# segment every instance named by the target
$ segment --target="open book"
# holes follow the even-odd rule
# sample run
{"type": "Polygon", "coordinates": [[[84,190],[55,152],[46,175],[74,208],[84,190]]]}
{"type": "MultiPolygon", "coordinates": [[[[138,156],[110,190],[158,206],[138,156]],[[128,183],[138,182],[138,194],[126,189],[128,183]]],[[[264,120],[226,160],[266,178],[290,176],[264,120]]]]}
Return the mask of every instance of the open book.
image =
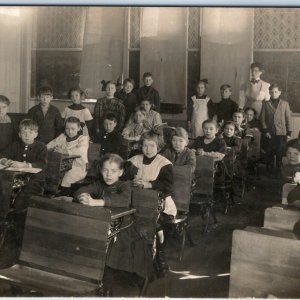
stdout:
{"type": "Polygon", "coordinates": [[[16,171],[30,173],[34,174],[38,173],[42,171],[42,169],[38,168],[27,168],[29,167],[18,168],[8,167],[1,164],[0,165],[0,170],[12,171],[16,171]]]}

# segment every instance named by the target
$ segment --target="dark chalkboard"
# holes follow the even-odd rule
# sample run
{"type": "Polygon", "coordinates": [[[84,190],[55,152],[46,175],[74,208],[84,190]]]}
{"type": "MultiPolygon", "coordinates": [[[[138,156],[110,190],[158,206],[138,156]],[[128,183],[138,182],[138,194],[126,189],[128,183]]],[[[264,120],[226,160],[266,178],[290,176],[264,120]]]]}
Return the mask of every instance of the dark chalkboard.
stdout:
{"type": "Polygon", "coordinates": [[[54,92],[54,98],[61,99],[67,99],[67,94],[69,89],[79,84],[81,60],[81,51],[60,50],[54,51],[34,50],[32,53],[32,63],[31,86],[31,97],[33,98],[37,96],[38,89],[43,85],[47,85],[51,86],[54,92]]]}
{"type": "Polygon", "coordinates": [[[255,51],[254,54],[254,61],[257,61],[263,63],[265,67],[265,72],[262,77],[262,79],[270,83],[277,83],[281,85],[282,89],[282,98],[288,101],[290,105],[292,112],[296,113],[300,113],[300,67],[299,69],[300,61],[300,52],[280,51],[281,52],[273,51],[255,51]]]}

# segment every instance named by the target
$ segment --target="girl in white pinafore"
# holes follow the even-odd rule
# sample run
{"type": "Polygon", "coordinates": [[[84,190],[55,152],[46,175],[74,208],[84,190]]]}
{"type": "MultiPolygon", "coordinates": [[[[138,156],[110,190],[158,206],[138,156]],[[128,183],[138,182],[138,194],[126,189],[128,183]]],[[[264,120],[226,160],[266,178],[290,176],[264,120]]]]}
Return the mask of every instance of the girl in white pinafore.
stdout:
{"type": "Polygon", "coordinates": [[[72,184],[80,180],[84,179],[87,173],[86,168],[88,161],[87,153],[88,153],[89,142],[89,138],[83,135],[79,119],[75,117],[70,117],[66,119],[65,128],[65,133],[63,133],[49,143],[47,145],[47,149],[51,151],[52,150],[61,153],[71,155],[80,155],[80,157],[75,159],[72,164],[72,168],[66,172],[62,180],[61,187],[66,191],[70,188],[72,184]]]}
{"type": "Polygon", "coordinates": [[[188,120],[189,130],[193,139],[199,136],[203,136],[202,124],[205,120],[209,119],[208,106],[208,102],[212,100],[205,93],[207,89],[207,85],[208,83],[207,79],[204,79],[199,81],[196,87],[196,90],[197,94],[191,97],[191,99],[188,104],[188,120]]]}

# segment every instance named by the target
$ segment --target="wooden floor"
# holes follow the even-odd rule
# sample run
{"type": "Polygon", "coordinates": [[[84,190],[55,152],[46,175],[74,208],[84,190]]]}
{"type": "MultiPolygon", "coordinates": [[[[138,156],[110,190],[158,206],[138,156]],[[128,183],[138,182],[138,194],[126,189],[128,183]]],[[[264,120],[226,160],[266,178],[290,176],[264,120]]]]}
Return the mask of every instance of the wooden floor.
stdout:
{"type": "MultiPolygon", "coordinates": [[[[249,225],[258,226],[262,226],[264,209],[280,202],[280,186],[278,180],[272,180],[263,175],[256,181],[255,188],[251,187],[247,193],[243,203],[231,208],[226,216],[221,213],[217,214],[219,225],[208,233],[202,235],[203,221],[199,215],[191,215],[191,233],[196,246],[192,247],[187,243],[187,244],[182,262],[177,262],[178,246],[178,241],[171,237],[167,242],[166,254],[171,270],[164,278],[156,279],[150,283],[145,297],[197,297],[201,298],[216,297],[228,297],[232,231],[237,228],[244,228],[249,225]]],[[[125,272],[116,272],[108,269],[105,276],[105,281],[108,286],[113,289],[113,297],[130,297],[137,296],[139,291],[138,283],[136,277],[125,272]]],[[[0,296],[12,296],[8,285],[0,283],[0,296]]],[[[8,255],[7,250],[6,253],[0,253],[0,260],[2,261],[4,255],[8,255]]]]}

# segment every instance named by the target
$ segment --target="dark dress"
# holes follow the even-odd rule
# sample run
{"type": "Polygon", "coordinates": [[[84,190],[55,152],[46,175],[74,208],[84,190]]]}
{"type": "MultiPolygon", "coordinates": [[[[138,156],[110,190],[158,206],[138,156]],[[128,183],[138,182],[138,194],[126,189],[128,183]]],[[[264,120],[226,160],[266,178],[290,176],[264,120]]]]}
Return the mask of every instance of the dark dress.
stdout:
{"type": "Polygon", "coordinates": [[[114,153],[118,154],[120,153],[120,149],[122,142],[122,137],[120,133],[115,129],[110,133],[105,133],[107,132],[103,131],[98,135],[97,143],[98,141],[101,145],[101,154],[103,155],[107,153],[114,153]]]}
{"type": "Polygon", "coordinates": [[[10,159],[15,161],[31,163],[32,167],[42,169],[42,171],[36,174],[32,175],[27,185],[23,188],[21,193],[17,197],[14,204],[15,209],[27,208],[31,195],[42,195],[45,181],[45,171],[47,160],[47,149],[44,143],[38,141],[34,141],[34,144],[26,145],[20,140],[13,143],[13,144],[0,154],[0,157],[10,159]]]}
{"type": "Polygon", "coordinates": [[[160,99],[159,92],[151,86],[150,87],[144,86],[136,90],[136,95],[138,103],[140,104],[141,101],[147,99],[152,101],[152,102],[155,106],[155,108],[152,108],[159,112],[160,110],[160,99]]]}
{"type": "Polygon", "coordinates": [[[226,147],[229,147],[233,149],[234,151],[234,153],[239,153],[241,150],[242,143],[242,139],[241,138],[236,136],[228,137],[226,137],[223,133],[223,138],[226,144],[226,147]]]}
{"type": "Polygon", "coordinates": [[[205,137],[197,137],[192,147],[193,149],[197,149],[201,148],[206,152],[214,152],[225,153],[226,151],[226,144],[224,140],[224,139],[217,137],[210,143],[209,144],[205,144],[204,141],[205,137]]]}
{"type": "Polygon", "coordinates": [[[238,109],[238,104],[229,98],[227,99],[223,99],[218,103],[216,103],[216,113],[218,122],[220,122],[225,121],[223,122],[229,121],[233,119],[233,113],[237,111],[238,109]]]}
{"type": "Polygon", "coordinates": [[[131,92],[132,93],[127,94],[123,89],[116,93],[115,97],[123,101],[123,103],[125,107],[126,112],[125,117],[125,124],[127,123],[130,117],[134,112],[137,105],[137,99],[135,94],[131,92]]]}
{"type": "Polygon", "coordinates": [[[17,134],[17,127],[12,117],[10,117],[11,121],[11,123],[0,123],[0,153],[6,149],[6,148],[12,144],[12,142],[16,140],[17,134]]]}
{"type": "Polygon", "coordinates": [[[44,115],[40,104],[39,104],[29,109],[28,113],[28,117],[33,120],[37,122],[39,128],[37,140],[47,144],[63,132],[63,126],[64,128],[63,120],[61,116],[60,111],[54,105],[50,105],[47,112],[45,116],[44,115]]]}

